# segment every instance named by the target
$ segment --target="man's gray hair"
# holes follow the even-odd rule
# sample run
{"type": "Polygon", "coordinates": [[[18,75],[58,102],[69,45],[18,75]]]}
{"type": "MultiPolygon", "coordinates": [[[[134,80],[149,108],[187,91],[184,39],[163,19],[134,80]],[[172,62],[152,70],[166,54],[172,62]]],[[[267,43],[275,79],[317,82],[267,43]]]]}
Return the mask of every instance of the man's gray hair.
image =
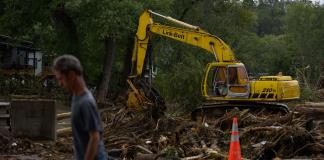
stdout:
{"type": "Polygon", "coordinates": [[[53,69],[53,70],[58,71],[63,74],[66,75],[71,71],[73,71],[78,75],[83,75],[83,70],[82,66],[80,62],[75,56],[69,55],[63,55],[58,57],[54,60],[53,69]]]}

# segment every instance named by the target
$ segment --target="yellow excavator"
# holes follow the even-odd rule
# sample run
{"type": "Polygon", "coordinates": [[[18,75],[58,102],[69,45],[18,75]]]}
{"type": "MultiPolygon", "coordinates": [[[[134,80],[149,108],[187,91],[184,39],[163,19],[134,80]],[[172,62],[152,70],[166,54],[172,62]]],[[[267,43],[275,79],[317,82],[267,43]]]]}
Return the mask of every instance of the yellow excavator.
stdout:
{"type": "Polygon", "coordinates": [[[133,108],[140,110],[146,107],[152,107],[158,109],[155,111],[163,111],[165,108],[165,103],[163,99],[152,85],[152,58],[150,40],[153,35],[157,35],[168,38],[194,46],[201,48],[214,56],[213,62],[207,64],[201,86],[202,95],[205,100],[202,106],[196,108],[192,113],[193,120],[200,114],[200,116],[210,114],[215,115],[217,112],[227,110],[236,107],[240,109],[265,109],[276,110],[282,112],[289,112],[288,107],[280,102],[298,99],[300,94],[298,81],[293,80],[291,76],[284,76],[280,74],[273,76],[262,76],[256,80],[250,80],[244,64],[240,62],[236,59],[232,50],[222,39],[203,30],[200,27],[191,25],[168,16],[165,16],[147,9],[141,14],[135,39],[135,43],[132,55],[132,69],[127,81],[130,87],[127,104],[128,108],[133,108]],[[160,24],[153,21],[153,16],[157,16],[175,24],[175,26],[169,26],[160,24]]]}

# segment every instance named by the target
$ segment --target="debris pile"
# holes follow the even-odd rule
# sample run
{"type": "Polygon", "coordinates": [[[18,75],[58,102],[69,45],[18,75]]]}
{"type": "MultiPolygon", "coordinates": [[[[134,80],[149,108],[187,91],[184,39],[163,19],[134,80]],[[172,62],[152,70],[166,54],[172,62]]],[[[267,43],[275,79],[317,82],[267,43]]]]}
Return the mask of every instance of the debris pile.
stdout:
{"type": "MultiPolygon", "coordinates": [[[[140,112],[131,111],[120,105],[115,105],[105,109],[101,114],[104,125],[104,131],[103,135],[106,148],[111,156],[128,159],[227,159],[230,142],[232,120],[235,115],[238,120],[242,157],[250,159],[296,158],[319,158],[324,156],[324,105],[316,103],[308,103],[294,106],[291,113],[285,115],[275,114],[267,114],[263,112],[253,113],[248,110],[239,110],[235,109],[227,113],[220,117],[209,119],[205,118],[197,121],[191,121],[189,116],[176,117],[166,114],[158,119],[153,119],[151,110],[140,112]]],[[[13,138],[10,134],[0,131],[0,159],[7,155],[18,155],[35,156],[41,159],[73,159],[72,141],[71,134],[67,133],[59,136],[55,142],[42,142],[32,141],[26,138],[13,138]]],[[[32,159],[38,159],[34,157],[32,159]]]]}
{"type": "Polygon", "coordinates": [[[218,118],[210,121],[206,119],[196,122],[192,121],[188,118],[171,117],[167,115],[157,120],[152,119],[150,111],[139,113],[134,112],[124,109],[120,109],[117,113],[113,115],[109,112],[102,113],[107,125],[104,133],[106,149],[119,149],[120,153],[119,158],[144,159],[175,159],[180,158],[193,159],[197,158],[208,159],[222,159],[227,158],[230,140],[230,133],[233,117],[237,116],[238,120],[241,144],[241,151],[244,158],[255,159],[271,159],[276,157],[285,158],[297,158],[304,157],[311,158],[322,157],[324,152],[323,131],[323,120],[324,108],[314,116],[309,113],[310,108],[301,110],[296,107],[296,111],[285,115],[268,115],[261,112],[257,114],[252,114],[247,110],[233,110],[218,118]]]}
{"type": "Polygon", "coordinates": [[[27,138],[16,138],[12,136],[9,132],[5,130],[0,130],[0,159],[13,159],[11,160],[18,159],[71,159],[73,155],[72,144],[72,140],[71,135],[67,135],[63,137],[58,137],[58,139],[54,142],[34,141],[27,138]]]}

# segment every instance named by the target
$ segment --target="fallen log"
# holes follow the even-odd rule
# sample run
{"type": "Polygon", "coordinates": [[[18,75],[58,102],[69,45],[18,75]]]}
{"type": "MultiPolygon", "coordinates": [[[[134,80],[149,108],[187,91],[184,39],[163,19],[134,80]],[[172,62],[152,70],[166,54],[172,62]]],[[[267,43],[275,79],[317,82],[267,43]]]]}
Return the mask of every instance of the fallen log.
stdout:
{"type": "Polygon", "coordinates": [[[57,136],[61,136],[72,133],[72,128],[71,127],[68,127],[59,129],[56,130],[57,136]]]}
{"type": "Polygon", "coordinates": [[[316,102],[318,103],[314,102],[305,102],[305,104],[300,104],[295,107],[302,106],[306,107],[319,108],[324,108],[324,102],[316,102]]]}
{"type": "Polygon", "coordinates": [[[56,115],[57,119],[57,120],[61,120],[66,119],[71,117],[71,112],[64,112],[66,113],[61,113],[56,115]]]}
{"type": "Polygon", "coordinates": [[[153,152],[146,148],[140,145],[136,145],[136,147],[148,153],[149,154],[153,154],[153,152]]]}
{"type": "Polygon", "coordinates": [[[199,154],[199,155],[188,157],[183,158],[180,160],[196,160],[201,158],[204,157],[204,154],[199,154]]]}

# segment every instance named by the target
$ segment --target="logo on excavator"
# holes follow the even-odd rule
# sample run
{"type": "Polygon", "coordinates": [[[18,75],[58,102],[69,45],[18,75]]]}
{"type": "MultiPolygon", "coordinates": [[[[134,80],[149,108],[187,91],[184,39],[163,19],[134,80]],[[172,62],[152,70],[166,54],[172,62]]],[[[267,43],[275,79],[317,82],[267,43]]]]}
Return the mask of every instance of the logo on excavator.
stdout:
{"type": "Polygon", "coordinates": [[[168,31],[163,30],[162,33],[162,34],[176,38],[183,39],[185,39],[185,35],[180,33],[168,31]]]}
{"type": "Polygon", "coordinates": [[[276,90],[271,88],[263,88],[262,92],[276,92],[276,90]]]}

